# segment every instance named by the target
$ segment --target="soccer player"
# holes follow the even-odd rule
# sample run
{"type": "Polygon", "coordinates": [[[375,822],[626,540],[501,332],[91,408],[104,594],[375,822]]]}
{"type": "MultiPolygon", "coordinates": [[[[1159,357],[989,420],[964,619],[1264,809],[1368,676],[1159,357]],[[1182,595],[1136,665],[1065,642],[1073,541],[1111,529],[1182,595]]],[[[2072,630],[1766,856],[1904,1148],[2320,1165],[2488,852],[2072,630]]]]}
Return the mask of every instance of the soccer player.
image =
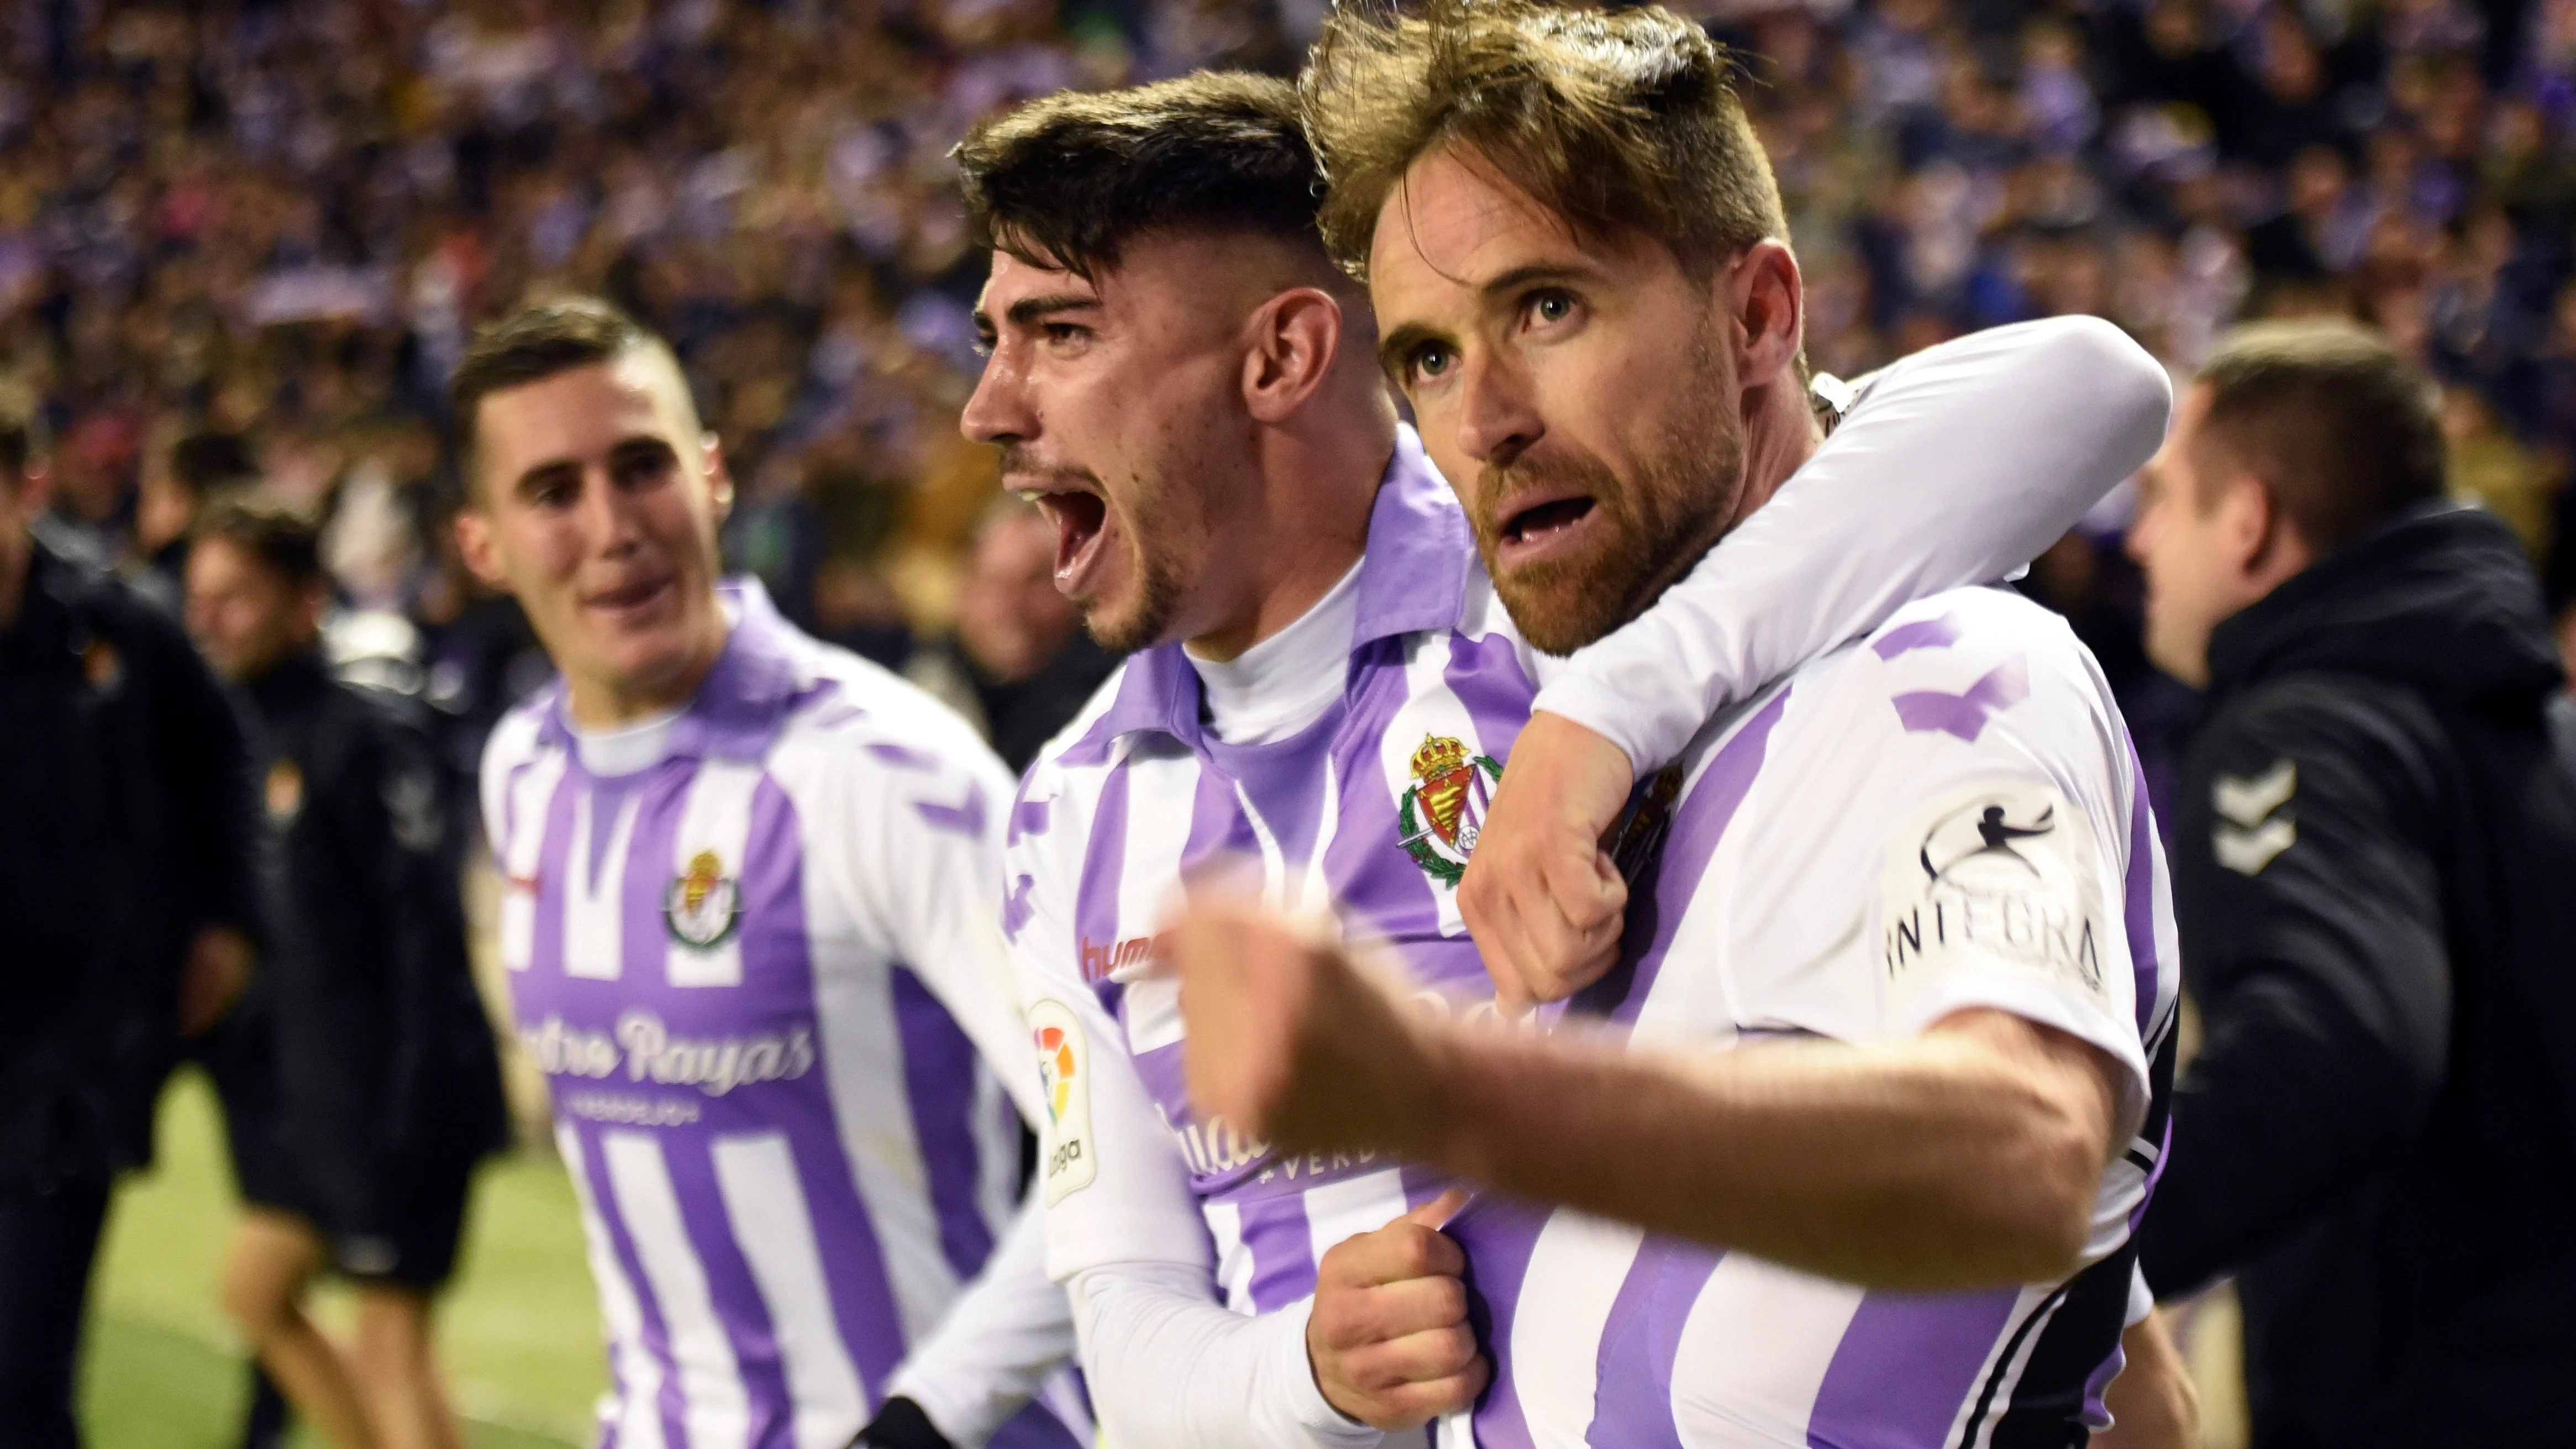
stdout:
{"type": "Polygon", "coordinates": [[[236,1035],[224,1097],[235,1170],[248,1210],[226,1256],[223,1300],[273,1380],[333,1445],[449,1449],[462,1444],[434,1358],[432,1300],[453,1270],[475,1163],[507,1144],[508,1127],[492,1033],[471,977],[444,767],[422,725],[397,700],[335,681],[321,655],[321,624],[330,591],[313,525],[274,504],[220,503],[195,527],[184,565],[189,629],[210,663],[239,687],[249,706],[272,842],[271,939],[249,996],[226,1025],[236,1035]],[[345,1349],[325,1336],[304,1307],[310,1283],[328,1266],[355,1284],[355,1337],[345,1349]]]}
{"type": "MultiPolygon", "coordinates": [[[[1404,1364],[1407,1337],[1455,1341],[1464,1307],[1458,1284],[1400,1269],[1406,1253],[1456,1253],[1433,1231],[1453,1208],[1435,1175],[1375,1153],[1287,1155],[1184,1102],[1174,984],[1147,974],[1148,940],[1168,897],[1205,862],[1245,857],[1277,900],[1332,908],[1353,932],[1396,942],[1416,991],[1459,1012],[1484,1011],[1491,990],[1459,923],[1453,888],[1544,663],[1496,607],[1464,514],[1395,413],[1374,357],[1373,322],[1358,289],[1330,266],[1314,227],[1313,165],[1286,85],[1251,76],[1199,76],[1125,92],[1050,97],[986,126],[959,148],[974,228],[997,251],[980,313],[993,356],[962,421],[971,435],[1004,447],[1006,485],[1037,496],[1058,525],[1057,580],[1104,644],[1143,651],[1036,764],[1013,811],[1005,923],[1027,986],[1053,1122],[1042,1156],[1051,1268],[1072,1287],[1094,1399],[1120,1447],[1369,1444],[1474,1397],[1473,1351],[1432,1371],[1404,1364]]],[[[2166,391],[2153,360],[2099,323],[2074,321],[1990,333],[1890,369],[1779,508],[1725,550],[1730,568],[1768,579],[1763,629],[1747,632],[1728,567],[1672,591],[1703,650],[1769,673],[1881,616],[1922,582],[1992,577],[2047,540],[2154,449],[2166,391]]]]}
{"type": "Polygon", "coordinates": [[[1020,1120],[1039,1111],[993,914],[1007,776],[961,720],[887,673],[793,631],[755,585],[718,582],[715,529],[732,495],[720,448],[701,429],[678,365],[663,343],[602,303],[572,300],[530,307],[481,334],[451,383],[471,497],[457,527],[465,561],[522,603],[563,678],[505,719],[484,761],[484,816],[505,879],[501,939],[521,1038],[554,1090],[558,1142],[579,1194],[615,1372],[601,1439],[622,1449],[838,1449],[868,1425],[864,1442],[887,1445],[1071,1445],[1086,1429],[1068,1378],[1022,1409],[1073,1344],[1062,1293],[1045,1280],[1035,1204],[1014,1221],[1020,1120]]]}
{"type": "MultiPolygon", "coordinates": [[[[1364,976],[1340,943],[1240,901],[1197,907],[1172,935],[1191,1106],[1302,1160],[1374,1152],[1445,1171],[1547,1209],[1498,1219],[1465,1243],[1494,1375],[1473,1422],[1484,1444],[2079,1444],[2097,1427],[2133,1285],[2131,1230],[2161,1153],[2175,975],[2164,869],[2126,735],[2097,670],[2062,622],[2004,590],[1935,593],[1722,714],[1648,791],[1636,830],[1660,839],[1614,967],[1595,978],[1529,976],[1489,954],[1499,993],[1564,1014],[1555,1033],[1494,1031],[1413,1010],[1364,976]]],[[[1732,91],[1725,59],[1697,25],[1654,6],[1604,13],[1501,0],[1435,4],[1404,18],[1340,11],[1306,76],[1307,117],[1330,188],[1321,213],[1329,246],[1368,276],[1385,359],[1464,504],[1498,595],[1532,644],[1563,651],[1598,641],[1765,504],[1819,441],[1796,378],[1800,288],[1770,175],[1732,91]]]]}

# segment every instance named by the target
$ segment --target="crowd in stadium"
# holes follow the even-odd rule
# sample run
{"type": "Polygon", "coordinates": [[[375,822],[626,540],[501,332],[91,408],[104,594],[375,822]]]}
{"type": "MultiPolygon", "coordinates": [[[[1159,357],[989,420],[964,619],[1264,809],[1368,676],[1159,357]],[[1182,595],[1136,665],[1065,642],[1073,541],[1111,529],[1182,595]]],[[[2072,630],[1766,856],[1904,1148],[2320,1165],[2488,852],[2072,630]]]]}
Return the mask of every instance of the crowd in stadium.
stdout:
{"type": "MultiPolygon", "coordinates": [[[[437,392],[475,320],[521,297],[575,289],[616,298],[674,338],[746,488],[727,546],[799,619],[891,659],[948,628],[992,465],[950,426],[977,368],[967,313],[984,264],[965,243],[947,151],[974,120],[1025,97],[1230,65],[1282,68],[1311,33],[1321,7],[1177,1],[1090,9],[1029,0],[925,0],[917,5],[488,3],[31,6],[59,23],[13,26],[0,87],[0,404],[51,432],[62,516],[112,558],[147,562],[180,527],[170,462],[181,437],[231,433],[269,489],[332,511],[332,565],[351,605],[404,613],[436,640],[442,700],[484,721],[528,676],[500,666],[437,523],[454,496],[437,429],[437,392]]],[[[1813,294],[1808,350],[1818,368],[1850,377],[1948,335],[2026,317],[2085,311],[2112,318],[2182,369],[2236,316],[2334,308],[2366,317],[2446,381],[2457,477],[2543,554],[2576,436],[2576,294],[2566,293],[2576,192],[2576,11],[2562,4],[2255,5],[2193,0],[2055,6],[1914,0],[1855,6],[1741,2],[1707,16],[1746,61],[1751,108],[1776,164],[1813,294]]]]}
{"type": "MultiPolygon", "coordinates": [[[[534,470],[499,504],[474,472],[477,445],[505,455],[596,400],[567,389],[537,417],[526,400],[565,376],[610,375],[656,412],[658,427],[691,410],[721,444],[732,502],[719,534],[726,574],[751,575],[777,610],[710,580],[682,630],[802,659],[792,626],[903,674],[977,726],[1010,770],[1021,771],[1118,665],[1056,589],[1104,521],[1066,523],[1061,498],[1040,513],[1001,493],[1009,424],[977,421],[986,354],[1018,321],[978,313],[994,276],[994,203],[976,179],[1005,164],[990,126],[1016,108],[1067,91],[1109,90],[1214,69],[1293,75],[1335,13],[1325,0],[226,0],[215,4],[24,0],[0,24],[0,459],[9,504],[42,499],[38,559],[58,557],[122,575],[144,597],[181,614],[215,670],[303,749],[319,731],[363,755],[369,819],[388,864],[378,882],[346,892],[353,915],[392,909],[441,962],[391,966],[405,1010],[436,1014],[462,1085],[402,1090],[474,1098],[411,1193],[438,1202],[422,1248],[400,1234],[235,1245],[236,1278],[257,1268],[275,1281],[230,1306],[272,1373],[335,1442],[372,1442],[362,1421],[380,1410],[349,1385],[316,1390],[298,1362],[338,1364],[331,1353],[260,1335],[311,1335],[298,1295],[325,1266],[401,1289],[386,1328],[420,1422],[445,1421],[429,1368],[426,1297],[451,1270],[469,1170],[502,1136],[494,1073],[470,992],[463,990],[463,925],[443,887],[469,861],[505,897],[496,931],[521,1002],[521,1045],[556,1054],[551,1075],[585,1071],[581,1053],[612,1050],[606,1029],[586,1038],[564,1022],[595,1004],[575,978],[616,979],[580,948],[532,945],[540,879],[560,891],[560,862],[540,850],[590,849],[590,796],[582,796],[577,848],[538,827],[519,842],[480,839],[534,789],[622,780],[620,731],[502,721],[563,673],[576,675],[563,620],[539,616],[543,588],[525,536],[512,543],[506,519],[545,485],[534,470]],[[442,776],[432,787],[405,773],[409,746],[330,712],[323,669],[420,704],[442,776]],[[275,622],[232,625],[248,652],[226,656],[223,568],[274,600],[275,622]],[[674,401],[618,369],[650,367],[663,340],[691,396],[674,401]],[[436,861],[429,906],[390,904],[425,886],[406,876],[399,889],[382,883],[436,861]],[[532,1036],[533,1000],[563,1015],[532,1036]],[[959,142],[980,135],[991,150],[961,157],[959,142]]],[[[2317,361],[2295,350],[2250,361],[2225,347],[2232,327],[2251,318],[2347,318],[2394,353],[2332,354],[2341,376],[2390,385],[2392,398],[2419,372],[2434,389],[2449,492],[2508,528],[2542,583],[2556,642],[2576,670],[2576,0],[1685,0],[1672,6],[1729,48],[1745,113],[1767,153],[1804,280],[1804,360],[1831,379],[1863,377],[1943,343],[2014,323],[2089,314],[2111,323],[2153,357],[2180,396],[2201,376],[2203,412],[2212,388],[2245,371],[2246,408],[2268,407],[2264,367],[2295,369],[2317,361]]],[[[949,759],[932,731],[847,745],[965,794],[965,805],[912,801],[931,834],[849,848],[871,879],[916,881],[917,939],[893,947],[888,1018],[935,1032],[957,1080],[926,1085],[921,1075],[883,1087],[919,1112],[943,1091],[960,1106],[954,1143],[916,1144],[922,1163],[943,1146],[970,1205],[932,1201],[943,1184],[920,1189],[946,1262],[922,1270],[936,1287],[876,1284],[877,1297],[904,1300],[884,1364],[847,1327],[848,1390],[784,1384],[800,1414],[882,1411],[884,1368],[930,1339],[928,1303],[990,1315],[1002,1295],[977,1292],[1011,1265],[1044,1295],[1038,1213],[1012,1218],[1003,1167],[1014,1151],[1009,1108],[975,1060],[1021,1024],[976,1002],[972,971],[939,977],[954,922],[939,916],[954,884],[934,839],[943,829],[964,874],[1004,810],[1016,852],[1027,807],[1011,812],[981,752],[949,759]]],[[[2032,563],[2022,593],[2061,613],[2098,662],[2163,825],[2203,827],[2191,731],[2205,721],[2199,696],[2154,653],[2139,564],[2154,572],[2142,511],[2157,506],[2137,482],[2124,484],[2032,563]]],[[[1137,1413],[1132,1387],[1050,1378],[1080,1321],[1086,1348],[1106,1329],[1080,1290],[1030,1311],[1064,1341],[1004,1375],[1032,1406],[980,1404],[967,1420],[930,1378],[895,1378],[894,1405],[862,1442],[946,1445],[957,1421],[997,1443],[1053,1444],[1085,1431],[1092,1410],[1137,1413]]],[[[639,865],[629,896],[652,896],[672,971],[728,959],[738,985],[752,936],[734,936],[759,833],[793,791],[740,784],[739,806],[672,807],[671,831],[736,829],[675,873],[659,855],[639,865]]],[[[784,1319],[781,1279],[824,1274],[755,1249],[739,1199],[727,1199],[745,1247],[688,1240],[671,1208],[672,1249],[596,1256],[627,1412],[661,1422],[633,1345],[673,1349],[670,1329],[637,1319],[629,1278],[669,1296],[669,1263],[654,1252],[733,1254],[745,1310],[784,1319]]],[[[663,1173],[599,1123],[676,1125],[614,1112],[663,1109],[598,1093],[560,1119],[558,1144],[589,1193],[663,1173]]],[[[689,1042],[631,1013],[616,1018],[614,1048],[689,1065],[689,1052],[768,1053],[766,1073],[727,1077],[708,1094],[802,1076],[814,1046],[752,1035],[689,1042]]],[[[157,699],[150,621],[62,625],[92,692],[157,699]]],[[[267,926],[215,912],[175,947],[184,1013],[211,978],[240,991],[267,926]]],[[[2173,1082],[2171,1022],[2160,1007],[2153,952],[2141,950],[2133,1032],[2144,1122],[2161,1123],[2173,1082]]],[[[2133,1242],[2064,1330],[2154,1326],[2150,1288],[2133,1242]]],[[[1497,764],[1426,735],[1403,810],[1434,810],[1426,780],[1487,792],[1503,777],[1497,764]]],[[[2046,802],[2002,797],[1966,829],[1959,861],[2036,838],[2052,827],[2046,802]]],[[[327,786],[318,757],[295,755],[266,775],[268,824],[291,830],[327,786]]],[[[1453,859],[1408,812],[1402,845],[1420,870],[1455,893],[1476,835],[1448,836],[1453,859]]],[[[2132,883],[2131,935],[2169,947],[2175,906],[2157,867],[2132,883]]],[[[231,826],[157,818],[137,856],[183,862],[231,826]]],[[[730,653],[709,693],[787,711],[774,728],[793,733],[793,707],[730,653]]],[[[57,1173],[97,1200],[80,1209],[94,1243],[108,1174],[135,1166],[150,1143],[57,1173]]],[[[1145,945],[1081,935],[1078,987],[1066,999],[1090,1009],[1092,951],[1104,980],[1145,945]]],[[[1192,1173],[1213,1179],[1268,1150],[1183,1144],[1192,1173]]],[[[2368,1079],[2377,1059],[2269,1063],[2311,1081],[2368,1079]]],[[[165,892],[172,900],[250,890],[179,864],[165,892]]],[[[193,1053],[224,1084],[221,1037],[184,1020],[193,1053]]],[[[2069,1389],[2076,1413],[2101,1409],[2102,1385],[2077,1364],[2069,1389]]],[[[1043,1000],[1028,1024],[1081,1038],[1068,1007],[1043,1000]]],[[[132,774],[191,768],[168,750],[137,746],[132,774]]],[[[668,717],[639,758],[658,770],[677,757],[668,717]]],[[[0,611],[0,666],[35,629],[0,611]]],[[[794,790],[848,790],[843,778],[806,762],[794,790]]],[[[2193,1287],[2234,1261],[2218,1247],[2188,1260],[2193,1287]]],[[[1195,818],[1194,780],[1165,787],[1174,819],[1195,818]]],[[[784,1128],[776,1161],[754,1166],[791,1179],[799,1170],[784,1128]]],[[[2398,941],[2438,975],[2445,942],[2398,941]]],[[[1984,717],[1918,731],[1975,742],[1984,717]]],[[[1028,1120],[1068,1132],[1062,1093],[1028,1120]]],[[[294,867],[326,875],[349,864],[317,849],[294,867]]],[[[1007,906],[1011,934],[1028,919],[1029,876],[1007,906]]],[[[2388,1034],[2442,1037],[2421,1022],[2370,1020],[2388,1034]]],[[[2260,793],[2271,776],[2220,774],[2224,789],[2260,793]]],[[[1,840],[34,882],[39,847],[1,840]]],[[[2219,862],[2249,880],[2288,846],[2286,838],[2250,865],[2219,862]]],[[[1410,1213],[1432,1194],[1397,1185],[1394,1209],[1410,1213]]],[[[2163,1169],[2132,1148],[2143,1195],[2163,1169]]],[[[2520,1081],[2481,1080],[2521,1111],[2520,1081]]],[[[2020,701],[1957,695],[1970,714],[2020,701]]],[[[544,915],[571,942],[588,918],[544,915]]],[[[287,1188],[254,1204],[306,1211],[287,1188]]],[[[712,1172],[753,1171],[715,1147],[712,1172]]],[[[2165,959],[2161,1000],[2170,1008],[2178,968],[2165,959]]],[[[2319,538],[2315,559],[2363,534],[2319,538]]],[[[1311,844],[1321,877],[1331,825],[1311,844]]],[[[177,1042],[128,1043],[136,1060],[177,1042]]],[[[2545,1111],[2521,1123],[2534,1133],[2555,1130],[2545,1111]]],[[[2311,780],[2321,820],[2331,786],[2311,780]]],[[[2529,943],[2499,927],[2505,954],[2529,943]]],[[[1088,856],[1064,869],[1087,886],[1088,856]]],[[[723,1303],[706,1310],[710,1325],[734,1313],[723,1303]]]]}

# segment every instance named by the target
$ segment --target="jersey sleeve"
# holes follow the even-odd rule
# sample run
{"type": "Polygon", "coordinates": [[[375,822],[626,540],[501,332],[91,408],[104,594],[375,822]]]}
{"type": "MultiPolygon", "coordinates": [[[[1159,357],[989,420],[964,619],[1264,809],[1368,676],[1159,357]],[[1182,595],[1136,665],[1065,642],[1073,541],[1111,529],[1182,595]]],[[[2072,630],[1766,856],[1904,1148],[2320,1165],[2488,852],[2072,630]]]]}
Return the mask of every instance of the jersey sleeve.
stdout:
{"type": "Polygon", "coordinates": [[[2093,504],[2150,458],[2164,436],[2172,386],[2161,365],[2111,323],[2072,316],[1991,329],[1920,352],[1881,372],[1822,448],[1769,501],[1638,619],[1576,654],[1548,678],[1534,706],[1571,719],[1619,744],[1641,775],[1676,757],[1708,718],[1838,643],[1867,633],[1908,602],[1942,590],[2002,578],[2060,538],[2093,504]]]}
{"type": "Polygon", "coordinates": [[[1187,1265],[1205,1278],[1213,1271],[1213,1250],[1182,1158],[1127,1050],[1124,1029],[1082,977],[1070,900],[1080,881],[1082,820],[1057,791],[1063,778],[1047,760],[1039,761],[1015,806],[1005,861],[1002,924],[1021,994],[1042,1100],[1038,1187],[1045,1203],[1048,1272],[1059,1281],[1106,1264],[1137,1262],[1187,1265]]]}
{"type": "Polygon", "coordinates": [[[878,920],[894,952],[954,1019],[1033,1128],[1044,1120],[1003,942],[997,927],[1000,861],[1012,781],[998,761],[969,735],[932,749],[914,741],[862,743],[850,754],[842,819],[862,821],[864,847],[846,874],[864,918],[878,920]]]}

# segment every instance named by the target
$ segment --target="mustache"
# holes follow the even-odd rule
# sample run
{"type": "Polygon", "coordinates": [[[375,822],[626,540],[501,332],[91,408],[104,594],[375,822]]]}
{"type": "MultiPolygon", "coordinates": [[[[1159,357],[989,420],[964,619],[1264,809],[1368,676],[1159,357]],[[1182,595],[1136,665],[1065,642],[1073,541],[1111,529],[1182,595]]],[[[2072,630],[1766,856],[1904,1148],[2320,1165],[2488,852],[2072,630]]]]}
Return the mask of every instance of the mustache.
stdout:
{"type": "Polygon", "coordinates": [[[1605,464],[1588,457],[1551,456],[1542,458],[1525,455],[1506,464],[1485,466],[1480,470],[1474,504],[1468,511],[1478,535],[1488,540],[1500,537],[1503,522],[1520,509],[1522,500],[1535,492],[1571,487],[1592,499],[1595,507],[1612,514],[1621,510],[1625,489],[1605,464]]]}
{"type": "Polygon", "coordinates": [[[1089,469],[1051,462],[1040,457],[1025,443],[1012,443],[1003,445],[1000,462],[1001,471],[1007,477],[1084,484],[1096,490],[1101,486],[1098,477],[1089,469]]]}

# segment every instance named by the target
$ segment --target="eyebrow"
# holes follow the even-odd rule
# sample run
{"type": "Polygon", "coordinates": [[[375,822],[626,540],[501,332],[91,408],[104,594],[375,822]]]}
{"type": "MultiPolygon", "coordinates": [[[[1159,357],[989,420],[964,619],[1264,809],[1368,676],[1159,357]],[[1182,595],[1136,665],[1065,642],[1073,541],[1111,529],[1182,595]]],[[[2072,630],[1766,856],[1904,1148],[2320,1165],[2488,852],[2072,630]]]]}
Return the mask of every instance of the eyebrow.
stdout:
{"type": "MultiPolygon", "coordinates": [[[[1594,282],[1602,277],[1600,269],[1585,262],[1532,262],[1505,271],[1476,285],[1475,291],[1488,303],[1536,284],[1594,282]]],[[[1405,323],[1391,330],[1382,340],[1377,352],[1380,365],[1390,379],[1401,380],[1401,362],[1413,349],[1427,342],[1452,342],[1446,333],[1419,323],[1405,323]]]]}
{"type": "MultiPolygon", "coordinates": [[[[1061,293],[1026,297],[1010,304],[1005,313],[1007,320],[1015,326],[1026,327],[1034,325],[1049,317],[1072,311],[1097,310],[1102,306],[1096,295],[1061,293]]],[[[980,335],[988,339],[994,336],[997,330],[990,313],[979,305],[972,314],[972,321],[980,335]]]]}
{"type": "MultiPolygon", "coordinates": [[[[640,434],[623,439],[611,447],[608,453],[608,463],[613,467],[647,458],[677,461],[680,454],[666,438],[652,434],[640,434]]],[[[582,468],[581,461],[573,458],[557,458],[538,463],[525,470],[514,481],[513,490],[522,493],[567,473],[578,477],[582,468]]]]}

